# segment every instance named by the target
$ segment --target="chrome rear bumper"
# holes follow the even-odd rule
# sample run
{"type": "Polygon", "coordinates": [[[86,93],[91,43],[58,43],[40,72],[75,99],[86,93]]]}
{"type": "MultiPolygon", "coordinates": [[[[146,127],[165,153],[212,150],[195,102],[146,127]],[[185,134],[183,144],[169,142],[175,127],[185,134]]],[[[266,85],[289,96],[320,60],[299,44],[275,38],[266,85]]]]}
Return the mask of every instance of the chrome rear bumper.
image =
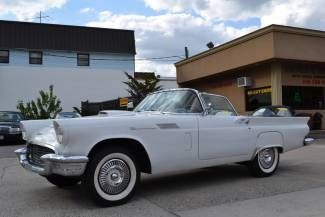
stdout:
{"type": "Polygon", "coordinates": [[[314,139],[309,137],[306,137],[304,140],[304,146],[306,146],[311,145],[314,141],[314,139]]]}
{"type": "Polygon", "coordinates": [[[30,171],[41,175],[46,176],[53,174],[56,174],[64,176],[80,176],[84,173],[88,160],[88,158],[84,156],[79,156],[65,157],[60,155],[54,154],[46,154],[41,157],[42,161],[44,162],[42,166],[32,165],[28,160],[26,155],[27,151],[26,147],[15,151],[18,157],[20,163],[25,169],[30,171]]]}

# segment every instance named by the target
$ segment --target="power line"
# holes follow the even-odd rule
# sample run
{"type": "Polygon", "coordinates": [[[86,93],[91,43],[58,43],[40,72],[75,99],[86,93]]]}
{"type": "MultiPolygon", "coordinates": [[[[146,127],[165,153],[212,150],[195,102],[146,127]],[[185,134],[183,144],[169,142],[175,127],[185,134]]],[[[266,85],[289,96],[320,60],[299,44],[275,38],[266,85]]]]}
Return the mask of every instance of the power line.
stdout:
{"type": "MultiPolygon", "coordinates": [[[[178,61],[185,58],[183,56],[175,55],[171,56],[165,56],[155,57],[137,58],[91,58],[90,56],[89,60],[100,61],[142,61],[154,61],[169,62],[173,62],[178,61]]],[[[77,59],[77,56],[70,56],[55,54],[48,52],[43,52],[44,57],[45,56],[49,56],[61,58],[72,59],[77,59]]],[[[30,51],[27,49],[20,49],[17,48],[12,50],[23,51],[30,51]]]]}
{"type": "MultiPolygon", "coordinates": [[[[181,59],[183,59],[183,57],[177,56],[165,56],[163,57],[158,57],[140,58],[127,58],[123,59],[115,58],[89,58],[90,60],[101,61],[148,61],[152,60],[157,61],[177,61],[181,59]]],[[[44,55],[47,56],[52,56],[61,58],[76,59],[78,58],[75,56],[69,56],[53,54],[45,52],[44,55]]]]}

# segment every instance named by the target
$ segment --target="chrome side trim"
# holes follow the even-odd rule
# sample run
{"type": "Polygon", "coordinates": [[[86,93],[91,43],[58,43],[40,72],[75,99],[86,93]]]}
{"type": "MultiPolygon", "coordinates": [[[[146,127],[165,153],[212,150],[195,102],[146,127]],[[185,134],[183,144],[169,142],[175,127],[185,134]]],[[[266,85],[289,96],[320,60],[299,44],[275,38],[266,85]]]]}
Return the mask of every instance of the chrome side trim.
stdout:
{"type": "Polygon", "coordinates": [[[180,127],[175,123],[161,123],[159,124],[155,124],[161,129],[177,129],[180,127]]]}
{"type": "Polygon", "coordinates": [[[77,156],[65,157],[61,155],[53,154],[46,154],[41,157],[44,163],[44,166],[36,166],[29,163],[26,156],[27,152],[27,148],[23,148],[15,151],[18,157],[19,161],[23,168],[32,172],[45,176],[53,174],[56,174],[64,176],[81,176],[84,172],[88,161],[88,157],[84,156],[77,156]]]}

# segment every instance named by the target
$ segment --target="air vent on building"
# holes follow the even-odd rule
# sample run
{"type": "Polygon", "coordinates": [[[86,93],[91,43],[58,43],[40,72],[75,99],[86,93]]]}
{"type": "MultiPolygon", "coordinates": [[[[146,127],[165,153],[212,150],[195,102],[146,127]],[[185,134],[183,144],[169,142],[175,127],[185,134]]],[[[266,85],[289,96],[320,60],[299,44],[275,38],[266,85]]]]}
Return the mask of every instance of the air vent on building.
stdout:
{"type": "Polygon", "coordinates": [[[238,78],[237,79],[237,83],[238,87],[244,87],[251,86],[252,84],[252,79],[249,77],[240,77],[238,78]]]}

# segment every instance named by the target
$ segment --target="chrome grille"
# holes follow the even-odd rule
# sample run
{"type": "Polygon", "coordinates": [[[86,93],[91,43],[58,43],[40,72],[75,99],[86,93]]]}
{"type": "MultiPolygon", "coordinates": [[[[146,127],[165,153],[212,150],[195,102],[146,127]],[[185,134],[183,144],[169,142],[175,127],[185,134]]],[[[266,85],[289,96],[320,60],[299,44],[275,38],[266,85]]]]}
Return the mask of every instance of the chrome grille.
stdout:
{"type": "Polygon", "coordinates": [[[9,131],[9,127],[5,126],[0,126],[0,132],[3,133],[8,133],[9,131]]]}
{"type": "Polygon", "coordinates": [[[55,153],[52,149],[45,147],[33,144],[28,144],[27,147],[27,159],[29,163],[37,166],[41,166],[43,165],[43,161],[41,160],[41,156],[42,156],[46,154],[50,154],[55,153]]]}

